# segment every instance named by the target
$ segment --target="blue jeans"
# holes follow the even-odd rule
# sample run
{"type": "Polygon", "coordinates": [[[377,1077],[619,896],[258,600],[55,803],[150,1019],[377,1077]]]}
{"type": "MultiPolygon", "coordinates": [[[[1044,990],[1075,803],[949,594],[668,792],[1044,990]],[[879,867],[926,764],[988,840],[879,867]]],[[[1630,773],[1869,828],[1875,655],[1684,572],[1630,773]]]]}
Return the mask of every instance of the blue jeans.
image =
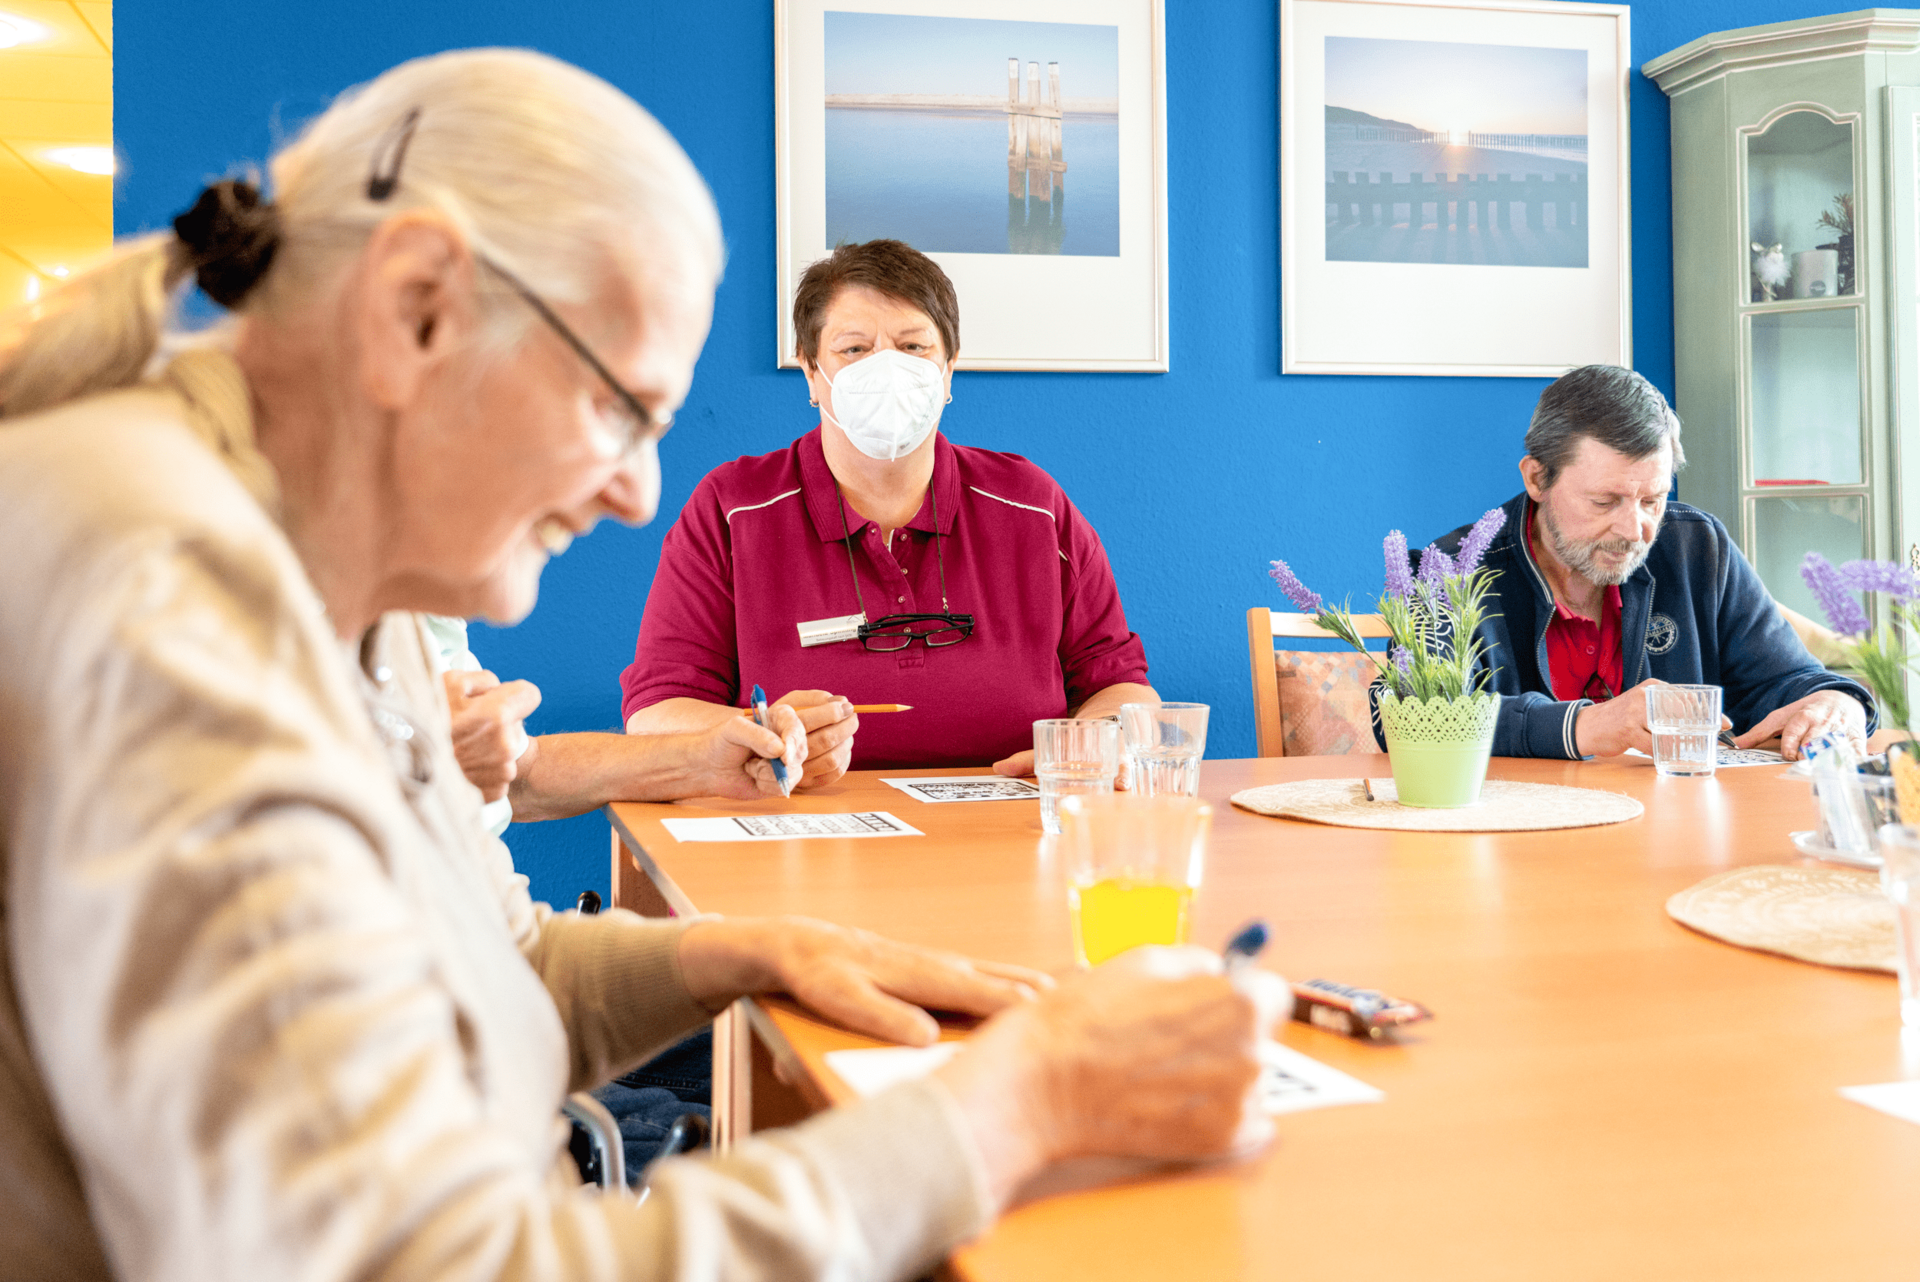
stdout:
{"type": "Polygon", "coordinates": [[[675,1121],[680,1115],[692,1112],[711,1118],[712,1029],[704,1027],[632,1072],[593,1092],[619,1123],[629,1184],[637,1184],[675,1121]]]}

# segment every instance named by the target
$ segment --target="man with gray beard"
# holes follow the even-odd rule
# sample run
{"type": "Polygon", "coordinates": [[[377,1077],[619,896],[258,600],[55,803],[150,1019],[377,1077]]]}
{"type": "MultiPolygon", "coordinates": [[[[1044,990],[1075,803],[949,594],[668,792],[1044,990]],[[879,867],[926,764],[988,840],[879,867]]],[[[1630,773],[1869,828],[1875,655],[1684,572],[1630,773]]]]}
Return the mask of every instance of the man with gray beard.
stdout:
{"type": "MultiPolygon", "coordinates": [[[[1660,392],[1639,374],[1615,366],[1587,366],[1564,375],[1543,393],[1532,419],[1520,468],[1526,489],[1503,507],[1508,519],[1484,558],[1493,575],[1489,621],[1481,628],[1494,689],[1504,697],[1492,752],[1496,755],[1579,758],[1652,750],[1642,687],[1658,683],[1718,685],[1739,747],[1752,746],[1779,735],[1784,757],[1796,760],[1804,745],[1828,733],[1863,739],[1873,722],[1872,698],[1863,686],[1824,668],[1811,656],[1721,522],[1710,514],[1668,499],[1674,472],[1684,464],[1679,421],[1660,392]]],[[[1443,552],[1454,553],[1469,526],[1438,541],[1443,552]]]]}

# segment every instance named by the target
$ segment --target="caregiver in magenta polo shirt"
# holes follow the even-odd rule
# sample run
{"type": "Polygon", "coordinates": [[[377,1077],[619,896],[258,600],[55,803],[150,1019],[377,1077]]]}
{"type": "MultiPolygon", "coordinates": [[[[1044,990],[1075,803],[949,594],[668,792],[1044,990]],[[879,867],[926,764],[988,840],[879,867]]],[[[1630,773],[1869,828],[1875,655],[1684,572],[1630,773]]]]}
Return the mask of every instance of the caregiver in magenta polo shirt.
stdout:
{"type": "Polygon", "coordinates": [[[848,769],[993,765],[1004,775],[1032,773],[1032,721],[1045,718],[1113,715],[1125,701],[1154,701],[1141,640],[1128,629],[1108,559],[1092,527],[1047,473],[1022,457],[952,444],[937,428],[959,347],[958,307],[952,283],[934,261],[896,240],[839,246],[803,274],[793,305],[797,346],[821,425],[782,451],[723,464],[700,482],[665,541],[630,667],[622,675],[623,711],[630,734],[699,730],[739,713],[756,684],[798,711],[810,734],[803,787],[832,783],[848,769]],[[800,625],[863,615],[868,634],[803,647],[800,625]],[[911,704],[912,711],[857,717],[854,704],[911,704]]]}

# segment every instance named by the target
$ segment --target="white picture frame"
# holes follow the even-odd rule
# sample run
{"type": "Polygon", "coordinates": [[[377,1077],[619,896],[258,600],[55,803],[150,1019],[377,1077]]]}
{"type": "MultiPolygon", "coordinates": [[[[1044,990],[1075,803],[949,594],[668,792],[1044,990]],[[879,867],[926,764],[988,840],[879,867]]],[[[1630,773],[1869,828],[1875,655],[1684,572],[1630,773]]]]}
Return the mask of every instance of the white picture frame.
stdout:
{"type": "Polygon", "coordinates": [[[1279,0],[1282,368],[1288,374],[1556,377],[1586,363],[1631,366],[1631,234],[1628,143],[1629,7],[1532,0],[1279,0]],[[1585,135],[1481,133],[1471,121],[1409,119],[1430,98],[1423,114],[1550,122],[1569,118],[1570,55],[1585,50],[1585,135]],[[1525,76],[1474,76],[1475,57],[1538,55],[1525,76]],[[1413,110],[1375,112],[1329,98],[1366,95],[1413,110]],[[1499,150],[1555,172],[1532,174],[1491,156],[1499,150]],[[1512,182],[1487,202],[1480,188],[1440,183],[1512,182]],[[1409,55],[1420,41],[1439,46],[1430,60],[1409,55]]]}
{"type": "MultiPolygon", "coordinates": [[[[954,281],[960,304],[961,336],[958,369],[1163,372],[1169,369],[1164,22],[1163,0],[775,0],[778,368],[798,368],[791,302],[801,272],[832,249],[830,238],[858,240],[891,234],[927,252],[954,281]],[[846,33],[852,15],[1113,28],[1113,61],[1096,69],[1116,94],[1090,99],[1077,92],[1069,59],[1056,102],[1051,76],[1041,75],[1040,103],[1065,109],[1067,130],[1060,182],[1066,193],[1049,243],[1042,213],[1020,225],[1009,198],[1004,252],[982,247],[995,230],[976,218],[961,240],[903,234],[894,221],[914,222],[910,195],[873,200],[873,216],[848,217],[848,192],[871,189],[837,178],[829,219],[828,12],[846,33]],[[1115,117],[1098,153],[1076,168],[1075,115],[1106,116],[1115,117]],[[1053,244],[1054,252],[1008,252],[1015,245],[1053,244]]],[[[1023,208],[1038,208],[1037,194],[1051,189],[1040,128],[1061,126],[1027,115],[1016,125],[1002,98],[1008,58],[1018,54],[1022,67],[1055,59],[1042,41],[1028,39],[982,72],[982,93],[956,103],[955,114],[975,115],[968,163],[977,162],[980,128],[1035,129],[1040,151],[1023,208]]],[[[864,96],[870,112],[893,112],[902,77],[891,72],[874,85],[835,83],[837,113],[864,96]]],[[[833,134],[835,174],[847,172],[847,132],[833,134]]],[[[1019,165],[1007,156],[1006,182],[1015,182],[1019,165]]],[[[834,74],[849,81],[844,52],[834,74]]],[[[948,75],[927,87],[950,91],[948,75]]],[[[1028,79],[1019,79],[1021,102],[1027,101],[1028,79]]],[[[861,17],[862,31],[885,23],[861,17]]],[[[920,100],[906,109],[934,111],[920,100]]]]}

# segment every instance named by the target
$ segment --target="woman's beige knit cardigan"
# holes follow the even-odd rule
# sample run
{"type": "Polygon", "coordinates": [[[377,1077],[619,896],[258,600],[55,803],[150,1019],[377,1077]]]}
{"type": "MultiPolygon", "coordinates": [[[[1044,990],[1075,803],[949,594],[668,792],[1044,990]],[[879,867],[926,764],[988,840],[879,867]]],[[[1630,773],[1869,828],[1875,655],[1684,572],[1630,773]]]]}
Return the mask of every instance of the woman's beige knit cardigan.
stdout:
{"type": "Polygon", "coordinates": [[[273,472],[253,449],[246,388],[229,357],[207,349],[178,357],[157,382],[0,425],[0,1279],[503,1279],[888,1278],[909,1275],[982,1226],[989,1214],[976,1159],[941,1088],[923,1083],[743,1145],[723,1160],[668,1162],[643,1206],[581,1190],[562,1154],[564,1094],[608,1080],[711,1015],[688,996],[675,965],[679,926],[615,912],[587,919],[532,904],[502,845],[479,831],[478,801],[447,749],[445,705],[412,617],[388,616],[354,654],[333,636],[310,581],[274,519],[273,472]],[[418,727],[411,743],[380,732],[371,704],[418,727]]]}

